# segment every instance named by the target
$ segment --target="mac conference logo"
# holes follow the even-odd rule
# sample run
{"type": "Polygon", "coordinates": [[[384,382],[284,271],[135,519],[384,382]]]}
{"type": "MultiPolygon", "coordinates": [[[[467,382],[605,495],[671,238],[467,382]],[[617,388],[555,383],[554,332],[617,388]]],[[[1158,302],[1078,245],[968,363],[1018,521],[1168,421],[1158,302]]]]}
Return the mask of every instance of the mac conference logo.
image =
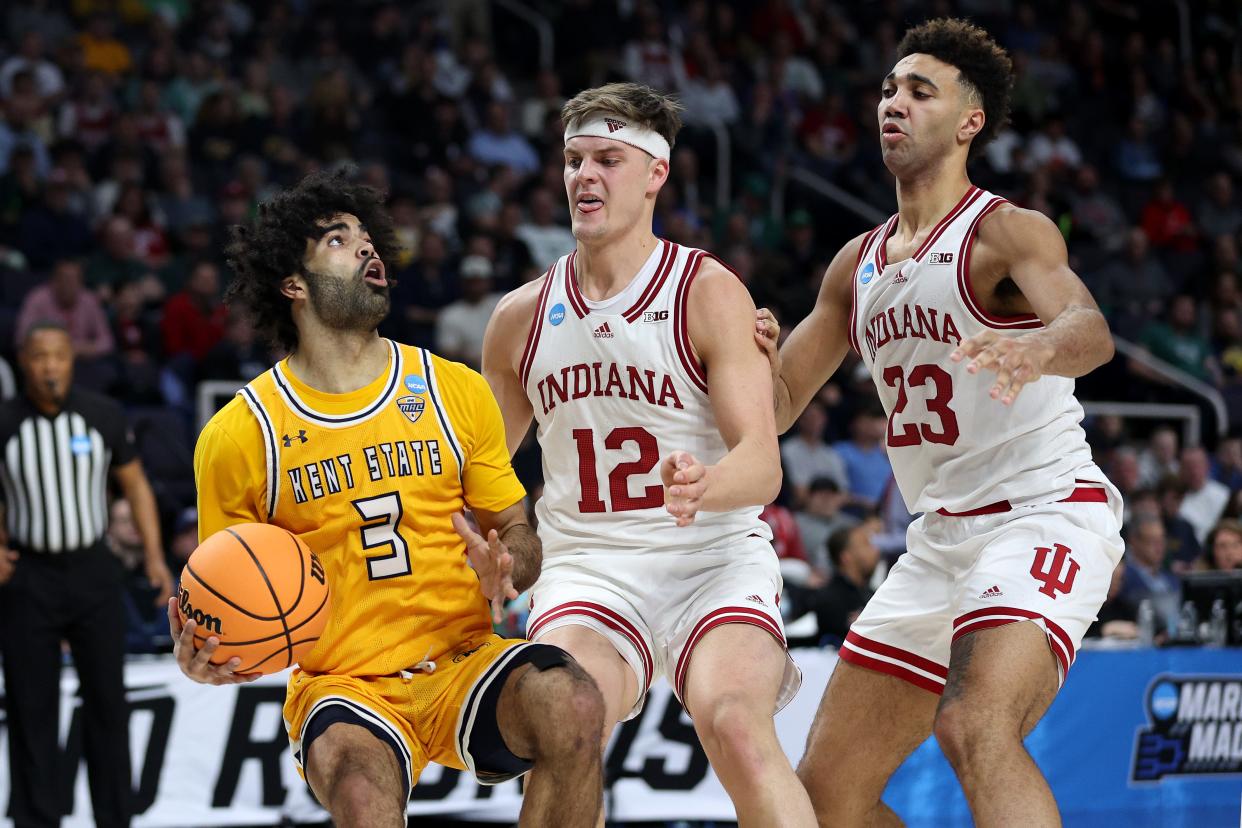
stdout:
{"type": "Polygon", "coordinates": [[[1182,676],[1165,674],[1155,677],[1148,688],[1144,704],[1148,723],[1139,729],[1136,736],[1131,776],[1132,782],[1158,782],[1167,776],[1190,776],[1242,774],[1242,676],[1182,676]]]}

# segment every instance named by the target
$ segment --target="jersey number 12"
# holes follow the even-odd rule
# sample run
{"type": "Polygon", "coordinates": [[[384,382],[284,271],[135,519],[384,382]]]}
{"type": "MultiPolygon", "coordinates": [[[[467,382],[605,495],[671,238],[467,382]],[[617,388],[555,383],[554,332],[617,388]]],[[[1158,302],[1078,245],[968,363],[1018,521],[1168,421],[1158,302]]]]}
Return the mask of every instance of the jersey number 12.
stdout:
{"type": "Polygon", "coordinates": [[[609,451],[619,451],[627,442],[638,445],[639,457],[635,460],[616,464],[607,475],[611,510],[601,497],[593,429],[575,429],[572,434],[577,447],[581,494],[578,506],[582,513],[619,512],[660,507],[664,505],[663,485],[648,485],[639,496],[631,495],[628,480],[631,475],[649,473],[660,460],[656,437],[642,427],[618,427],[609,432],[604,440],[604,448],[609,451]]]}

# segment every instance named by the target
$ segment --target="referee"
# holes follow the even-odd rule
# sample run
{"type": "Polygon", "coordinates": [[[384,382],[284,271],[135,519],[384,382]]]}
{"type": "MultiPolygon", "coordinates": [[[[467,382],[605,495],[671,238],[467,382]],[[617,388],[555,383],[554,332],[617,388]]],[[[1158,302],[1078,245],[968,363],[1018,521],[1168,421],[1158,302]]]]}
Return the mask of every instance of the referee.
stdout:
{"type": "Polygon", "coordinates": [[[119,405],[103,396],[72,388],[73,352],[68,330],[54,322],[34,325],[21,344],[19,359],[25,393],[0,405],[0,477],[5,505],[0,551],[0,638],[7,703],[11,784],[9,814],[18,828],[58,826],[65,803],[59,795],[57,764],[62,641],[68,641],[80,680],[85,756],[96,825],[107,828],[129,825],[131,785],[128,722],[123,675],[126,616],[122,565],[105,544],[109,471],[130,504],[143,540],[147,577],[161,593],[157,603],[166,603],[173,585],[160,542],[157,509],[119,405]]]}

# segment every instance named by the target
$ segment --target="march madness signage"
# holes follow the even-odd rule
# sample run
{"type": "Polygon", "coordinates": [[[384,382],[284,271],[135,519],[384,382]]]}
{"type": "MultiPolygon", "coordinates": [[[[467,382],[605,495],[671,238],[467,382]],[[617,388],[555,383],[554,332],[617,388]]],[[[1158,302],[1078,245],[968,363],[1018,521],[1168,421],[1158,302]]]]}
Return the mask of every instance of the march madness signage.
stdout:
{"type": "Polygon", "coordinates": [[[1131,778],[1134,782],[1156,782],[1171,776],[1209,776],[1242,774],[1242,675],[1202,676],[1162,674],[1154,678],[1148,688],[1145,707],[1148,722],[1136,735],[1131,778]]]}

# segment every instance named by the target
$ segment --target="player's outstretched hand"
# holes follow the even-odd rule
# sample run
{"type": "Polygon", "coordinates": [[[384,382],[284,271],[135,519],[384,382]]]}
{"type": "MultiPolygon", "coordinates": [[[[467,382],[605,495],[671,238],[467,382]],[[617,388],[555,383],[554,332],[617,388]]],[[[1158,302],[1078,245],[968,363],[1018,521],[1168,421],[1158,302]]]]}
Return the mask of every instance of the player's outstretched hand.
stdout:
{"type": "Polygon", "coordinates": [[[239,684],[253,681],[261,677],[259,673],[242,674],[234,672],[241,664],[241,659],[236,657],[221,665],[209,663],[219,644],[219,639],[214,636],[209,637],[202,648],[196,648],[194,638],[196,622],[190,618],[183,626],[177,608],[176,597],[168,599],[168,616],[174,647],[174,654],[179,667],[185,675],[196,682],[214,685],[239,684]]]}
{"type": "Polygon", "coordinates": [[[687,526],[692,523],[700,507],[707,484],[706,468],[692,455],[684,451],[674,451],[661,464],[661,476],[665,491],[665,500],[666,510],[676,518],[677,526],[687,526]]]}
{"type": "Polygon", "coordinates": [[[955,362],[971,359],[966,369],[973,375],[984,369],[995,371],[998,378],[990,390],[990,396],[1007,406],[1012,404],[1025,385],[1040,378],[1054,355],[1054,349],[1040,342],[1026,337],[1004,337],[994,331],[988,330],[962,341],[949,357],[955,362]]]}
{"type": "Polygon", "coordinates": [[[505,600],[518,598],[518,593],[512,584],[513,558],[495,529],[490,530],[486,539],[472,529],[462,514],[453,514],[451,519],[455,530],[465,542],[468,560],[478,576],[482,593],[490,601],[494,624],[503,621],[505,600]]]}
{"type": "Polygon", "coordinates": [[[780,325],[770,310],[766,307],[756,309],[755,340],[768,360],[774,382],[780,377],[781,361],[779,353],[779,341],[780,325]]]}

